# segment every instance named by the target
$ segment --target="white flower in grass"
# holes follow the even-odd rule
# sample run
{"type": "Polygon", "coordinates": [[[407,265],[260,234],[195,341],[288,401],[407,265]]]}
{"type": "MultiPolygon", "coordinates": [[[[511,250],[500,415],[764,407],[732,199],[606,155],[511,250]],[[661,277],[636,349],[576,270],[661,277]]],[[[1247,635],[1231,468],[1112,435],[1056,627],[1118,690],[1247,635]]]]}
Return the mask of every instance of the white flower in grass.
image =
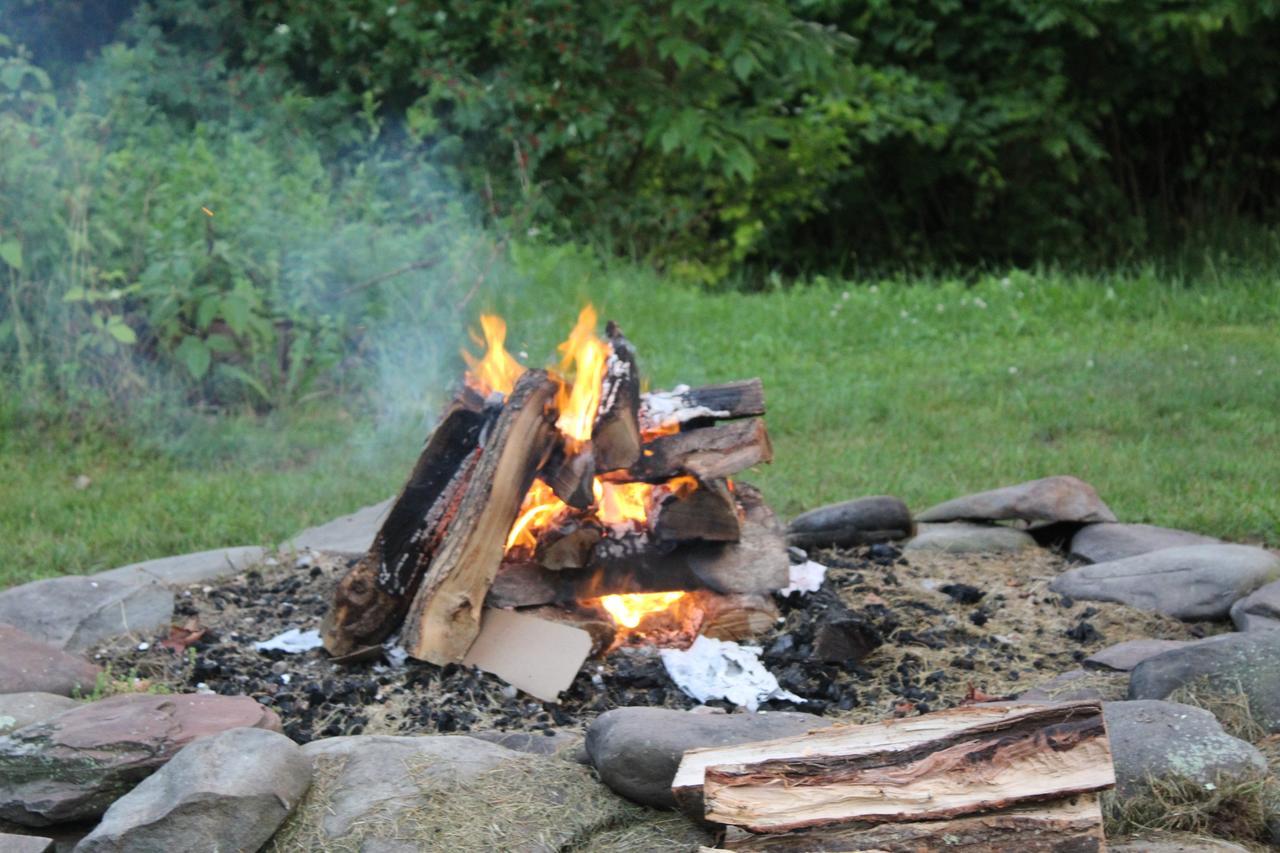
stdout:
{"type": "Polygon", "coordinates": [[[848,301],[851,297],[850,291],[842,291],[841,298],[844,301],[848,301]]]}
{"type": "Polygon", "coordinates": [[[988,307],[986,302],[980,297],[975,297],[974,301],[974,305],[980,309],[985,309],[988,307]]]}
{"type": "Polygon", "coordinates": [[[387,7],[386,11],[386,15],[389,17],[394,16],[398,10],[396,6],[392,5],[387,7]]]}
{"type": "Polygon", "coordinates": [[[869,292],[873,294],[879,294],[879,286],[874,284],[869,287],[869,292]]]}
{"type": "Polygon", "coordinates": [[[1086,367],[1092,369],[1095,365],[1095,361],[1091,358],[1086,361],[1086,367]]]}
{"type": "Polygon", "coordinates": [[[1019,369],[1015,366],[1010,366],[1008,369],[1008,373],[1011,375],[1015,375],[1019,373],[1019,369]]]}
{"type": "Polygon", "coordinates": [[[937,313],[943,313],[945,309],[943,303],[937,303],[935,307],[937,313]]]}
{"type": "Polygon", "coordinates": [[[275,35],[284,36],[289,35],[290,29],[288,25],[284,23],[279,23],[274,29],[275,35]]]}
{"type": "Polygon", "coordinates": [[[908,311],[903,308],[900,312],[900,318],[907,319],[910,315],[908,311]]]}

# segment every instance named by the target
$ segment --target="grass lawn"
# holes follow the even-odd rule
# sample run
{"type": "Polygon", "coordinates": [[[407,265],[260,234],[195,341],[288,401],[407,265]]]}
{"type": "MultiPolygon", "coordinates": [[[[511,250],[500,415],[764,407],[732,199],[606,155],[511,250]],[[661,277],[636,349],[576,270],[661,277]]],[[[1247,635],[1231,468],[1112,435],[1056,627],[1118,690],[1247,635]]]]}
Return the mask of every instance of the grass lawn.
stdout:
{"type": "MultiPolygon", "coordinates": [[[[703,292],[627,266],[604,269],[579,252],[516,251],[510,272],[480,297],[510,320],[509,348],[543,362],[587,299],[622,324],[655,388],[759,376],[765,381],[776,462],[751,475],[784,516],[829,501],[877,493],[897,494],[917,509],[960,494],[1051,474],[1072,473],[1094,484],[1121,519],[1182,527],[1238,540],[1280,542],[1280,278],[1246,271],[1175,282],[1147,273],[1096,277],[1019,273],[961,281],[818,282],[751,295],[703,292]]],[[[416,453],[423,427],[376,426],[335,404],[267,419],[236,418],[205,422],[179,437],[86,435],[58,423],[7,425],[0,441],[0,542],[6,544],[0,586],[49,575],[95,571],[139,559],[217,546],[276,542],[291,532],[394,493],[416,453]]],[[[423,373],[424,393],[439,395],[459,363],[423,373]]]]}

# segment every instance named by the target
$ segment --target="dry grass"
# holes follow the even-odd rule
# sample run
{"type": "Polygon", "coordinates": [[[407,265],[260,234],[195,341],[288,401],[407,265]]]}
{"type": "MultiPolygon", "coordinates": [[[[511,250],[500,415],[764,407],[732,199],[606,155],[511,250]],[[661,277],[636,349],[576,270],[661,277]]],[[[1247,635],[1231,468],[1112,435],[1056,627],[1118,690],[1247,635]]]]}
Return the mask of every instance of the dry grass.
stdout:
{"type": "Polygon", "coordinates": [[[1143,835],[1158,831],[1177,832],[1242,841],[1259,841],[1263,839],[1269,812],[1272,780],[1262,777],[1250,778],[1220,777],[1211,786],[1183,777],[1151,778],[1143,794],[1122,800],[1110,791],[1102,798],[1107,835],[1143,835]]]}
{"type": "Polygon", "coordinates": [[[1203,677],[1180,687],[1167,697],[1168,701],[1189,705],[1207,710],[1214,715],[1228,734],[1257,745],[1268,738],[1268,731],[1253,712],[1249,697],[1238,683],[1234,692],[1224,692],[1225,684],[1203,677]]]}

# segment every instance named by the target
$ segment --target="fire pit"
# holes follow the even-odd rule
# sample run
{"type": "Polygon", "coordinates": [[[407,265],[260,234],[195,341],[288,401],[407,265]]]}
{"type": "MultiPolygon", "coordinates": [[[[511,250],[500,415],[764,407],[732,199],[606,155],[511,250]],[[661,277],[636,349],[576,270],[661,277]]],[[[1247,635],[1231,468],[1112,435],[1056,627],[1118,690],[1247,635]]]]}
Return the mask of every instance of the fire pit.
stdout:
{"type": "Polygon", "coordinates": [[[563,356],[555,370],[526,369],[505,348],[505,323],[495,316],[482,317],[484,353],[468,354],[465,382],[448,404],[370,550],[337,584],[323,630],[325,648],[343,663],[380,655],[389,637],[412,658],[440,665],[466,662],[500,675],[539,698],[552,699],[572,681],[588,652],[599,656],[628,643],[688,646],[698,634],[735,641],[767,629],[778,616],[770,594],[791,582],[783,530],[758,491],[731,476],[773,457],[764,421],[764,392],[758,379],[643,394],[635,350],[614,322],[598,337],[595,311],[588,306],[559,350],[563,356]]]}

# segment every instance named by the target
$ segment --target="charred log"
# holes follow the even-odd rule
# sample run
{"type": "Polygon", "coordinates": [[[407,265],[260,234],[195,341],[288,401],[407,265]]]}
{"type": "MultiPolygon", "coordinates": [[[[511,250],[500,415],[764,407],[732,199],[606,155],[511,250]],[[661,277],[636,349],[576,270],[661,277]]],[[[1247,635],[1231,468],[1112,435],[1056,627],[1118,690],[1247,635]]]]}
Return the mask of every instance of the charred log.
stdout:
{"type": "Polygon", "coordinates": [[[766,412],[762,382],[759,378],[744,380],[695,388],[680,387],[671,391],[651,392],[642,396],[640,407],[640,427],[645,432],[666,431],[678,426],[695,425],[714,420],[761,416],[766,412]]]}
{"type": "Polygon", "coordinates": [[[403,643],[411,656],[438,664],[461,661],[479,631],[481,607],[502,561],[505,540],[535,475],[553,447],[555,411],[551,404],[557,387],[544,371],[530,370],[522,374],[485,439],[480,456],[463,488],[457,509],[431,561],[404,622],[403,643]]]}
{"type": "Polygon", "coordinates": [[[541,470],[541,476],[556,496],[566,504],[577,509],[586,509],[592,505],[594,498],[592,486],[596,471],[595,455],[590,443],[576,449],[572,445],[577,443],[561,435],[561,440],[556,443],[550,457],[541,470]]]}
{"type": "Polygon", "coordinates": [[[624,472],[615,472],[605,477],[609,480],[663,482],[681,474],[690,474],[704,482],[728,477],[754,465],[772,460],[772,448],[764,422],[758,418],[740,421],[658,437],[645,443],[640,459],[624,472]]]}
{"type": "Polygon", "coordinates": [[[661,542],[686,542],[696,540],[730,542],[738,541],[741,536],[741,521],[739,508],[725,480],[710,480],[683,496],[669,496],[657,507],[651,526],[655,539],[661,542]]]}
{"type": "Polygon", "coordinates": [[[615,323],[611,321],[606,325],[606,335],[612,351],[607,360],[599,407],[592,434],[592,444],[595,450],[596,466],[601,472],[628,468],[639,459],[641,451],[639,373],[634,350],[615,323]]]}

